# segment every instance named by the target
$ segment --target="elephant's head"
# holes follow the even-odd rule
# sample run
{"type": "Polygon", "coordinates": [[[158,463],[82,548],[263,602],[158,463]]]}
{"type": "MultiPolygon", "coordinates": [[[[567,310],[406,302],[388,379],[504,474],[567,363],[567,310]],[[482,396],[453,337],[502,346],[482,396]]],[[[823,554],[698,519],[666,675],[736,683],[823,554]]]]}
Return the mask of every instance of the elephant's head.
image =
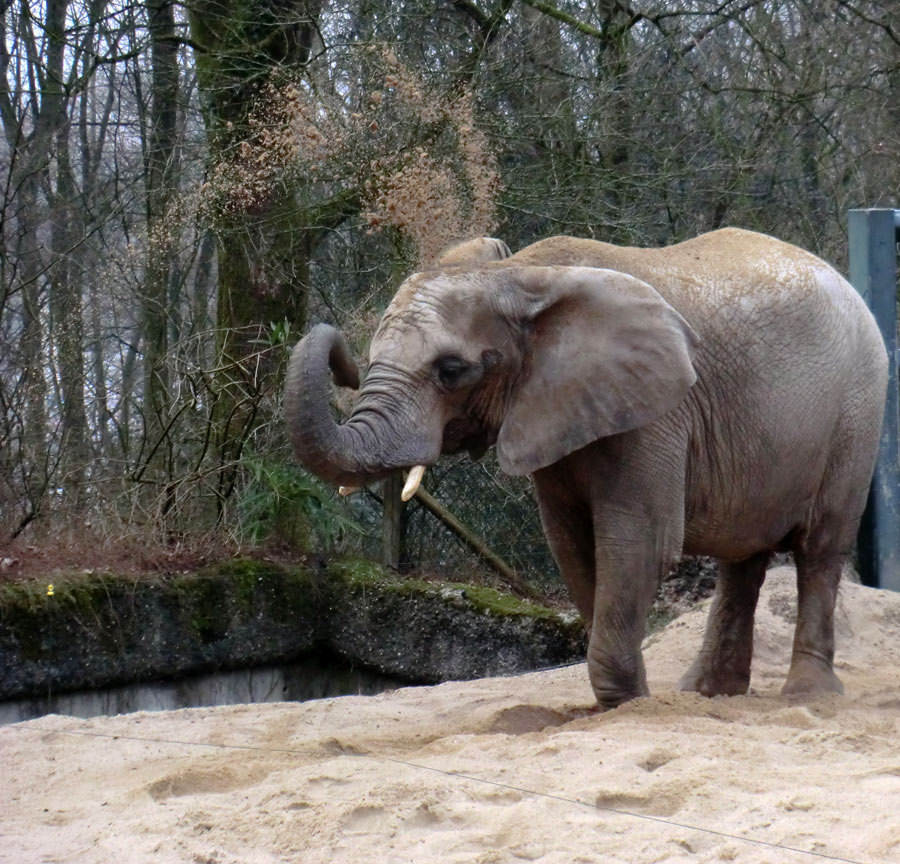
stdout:
{"type": "Polygon", "coordinates": [[[336,424],[329,409],[328,370],[338,385],[358,387],[358,372],[341,335],[328,325],[317,325],[293,350],[286,382],[285,411],[296,455],[312,472],[329,482],[358,487],[398,469],[433,464],[441,454],[467,450],[476,458],[496,442],[501,469],[512,474],[530,474],[599,438],[640,426],[668,412],[683,400],[696,378],[691,360],[696,337],[687,323],[650,285],[615,271],[578,267],[517,265],[502,242],[483,239],[448,253],[435,269],[413,275],[401,286],[373,336],[365,382],[347,423],[336,424]]]}

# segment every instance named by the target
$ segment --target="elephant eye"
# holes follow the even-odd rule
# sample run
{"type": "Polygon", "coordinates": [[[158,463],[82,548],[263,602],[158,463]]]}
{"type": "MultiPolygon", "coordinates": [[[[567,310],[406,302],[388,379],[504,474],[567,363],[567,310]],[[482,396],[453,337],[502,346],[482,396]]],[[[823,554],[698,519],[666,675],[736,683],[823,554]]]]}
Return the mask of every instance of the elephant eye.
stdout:
{"type": "Polygon", "coordinates": [[[470,368],[469,364],[458,356],[452,355],[447,355],[436,360],[434,365],[439,379],[442,385],[447,388],[451,389],[462,384],[467,376],[465,374],[470,368]]]}

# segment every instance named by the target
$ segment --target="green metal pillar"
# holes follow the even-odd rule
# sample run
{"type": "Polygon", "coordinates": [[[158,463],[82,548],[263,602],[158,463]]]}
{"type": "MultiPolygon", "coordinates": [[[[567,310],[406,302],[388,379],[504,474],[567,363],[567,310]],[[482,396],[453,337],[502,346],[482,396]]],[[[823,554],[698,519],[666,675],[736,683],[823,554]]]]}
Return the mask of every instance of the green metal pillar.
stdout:
{"type": "Polygon", "coordinates": [[[897,361],[898,265],[897,244],[900,237],[900,209],[855,209],[848,212],[850,281],[862,296],[873,313],[883,336],[889,359],[889,382],[884,421],[875,471],[857,543],[860,572],[864,584],[900,591],[900,435],[899,431],[897,361]]]}

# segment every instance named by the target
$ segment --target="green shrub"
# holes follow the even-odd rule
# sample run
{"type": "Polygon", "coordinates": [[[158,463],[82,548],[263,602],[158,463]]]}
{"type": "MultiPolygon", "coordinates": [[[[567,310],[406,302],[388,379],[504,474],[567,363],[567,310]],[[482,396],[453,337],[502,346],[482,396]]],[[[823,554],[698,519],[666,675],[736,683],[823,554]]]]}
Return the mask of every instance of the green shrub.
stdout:
{"type": "Polygon", "coordinates": [[[348,513],[345,507],[333,492],[301,468],[291,463],[252,453],[242,461],[245,479],[238,498],[241,528],[254,544],[266,541],[282,542],[303,550],[333,551],[343,546],[351,535],[363,533],[363,529],[348,513]]]}

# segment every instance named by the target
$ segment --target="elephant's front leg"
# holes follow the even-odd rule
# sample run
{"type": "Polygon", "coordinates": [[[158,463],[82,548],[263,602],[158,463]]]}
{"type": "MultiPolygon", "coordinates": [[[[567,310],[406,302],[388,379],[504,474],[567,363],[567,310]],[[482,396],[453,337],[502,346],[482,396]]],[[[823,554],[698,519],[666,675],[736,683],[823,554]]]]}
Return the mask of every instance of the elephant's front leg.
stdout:
{"type": "Polygon", "coordinates": [[[595,585],[595,556],[592,512],[584,492],[573,488],[572,479],[554,466],[536,473],[534,477],[543,529],[555,561],[590,635],[593,620],[595,585]]]}
{"type": "Polygon", "coordinates": [[[590,681],[599,705],[606,708],[613,708],[631,699],[649,694],[641,648],[645,632],[647,614],[663,576],[667,573],[676,557],[666,539],[657,535],[649,522],[635,522],[635,528],[654,535],[630,540],[619,537],[598,537],[596,583],[593,621],[587,655],[590,681]],[[664,547],[670,547],[668,554],[659,554],[664,547]]]}
{"type": "Polygon", "coordinates": [[[598,702],[603,707],[612,708],[629,700],[649,693],[641,650],[648,612],[661,582],[681,553],[684,527],[683,463],[673,459],[668,465],[657,448],[642,458],[638,453],[619,460],[611,474],[597,475],[597,494],[594,505],[595,583],[593,623],[588,650],[589,677],[598,702]]]}

